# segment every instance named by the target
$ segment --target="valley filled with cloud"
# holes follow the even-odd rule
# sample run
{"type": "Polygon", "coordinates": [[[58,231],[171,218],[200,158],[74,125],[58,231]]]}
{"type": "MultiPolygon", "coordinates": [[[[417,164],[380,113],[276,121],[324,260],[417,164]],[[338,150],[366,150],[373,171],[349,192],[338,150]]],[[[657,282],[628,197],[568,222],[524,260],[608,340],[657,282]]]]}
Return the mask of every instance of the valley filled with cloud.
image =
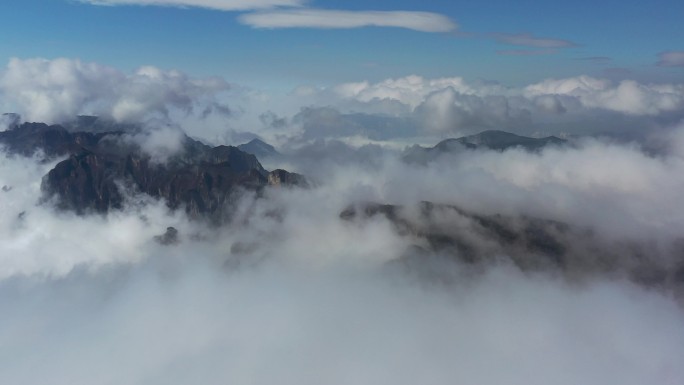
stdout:
{"type": "MultiPolygon", "coordinates": [[[[547,79],[515,88],[491,81],[411,76],[319,86],[304,85],[285,92],[262,90],[220,77],[206,77],[149,66],[128,70],[78,59],[12,58],[0,73],[0,107],[7,112],[0,123],[0,382],[10,384],[241,384],[448,384],[680,384],[684,379],[684,205],[684,83],[605,79],[587,75],[547,79]],[[170,204],[175,192],[147,186],[157,172],[193,169],[218,201],[216,221],[200,216],[196,196],[170,204]],[[109,182],[122,198],[110,207],[83,204],[83,211],[62,207],[59,194],[89,197],[83,186],[97,190],[109,182]],[[240,161],[254,159],[231,147],[253,141],[258,166],[249,164],[249,179],[237,170],[240,161]],[[514,142],[550,137],[555,140],[534,149],[514,142]],[[280,168],[302,176],[307,183],[289,183],[280,168]],[[239,181],[228,191],[215,190],[222,178],[239,181]],[[218,150],[240,153],[216,160],[218,150]],[[67,181],[53,191],[50,180],[67,181]],[[66,148],[49,149],[63,139],[66,148]]],[[[197,6],[209,8],[258,9],[300,2],[264,2],[263,7],[205,1],[197,6]]],[[[274,21],[316,24],[316,15],[297,9],[274,21]]],[[[505,40],[533,39],[537,47],[557,47],[559,43],[522,35],[497,36],[505,40]]],[[[663,66],[677,61],[677,55],[662,54],[663,66]]],[[[258,24],[261,11],[244,19],[258,24]]],[[[377,24],[372,16],[354,23],[377,24]]],[[[127,2],[101,1],[101,6],[127,2]]],[[[93,194],[96,203],[108,197],[93,194]]]]}

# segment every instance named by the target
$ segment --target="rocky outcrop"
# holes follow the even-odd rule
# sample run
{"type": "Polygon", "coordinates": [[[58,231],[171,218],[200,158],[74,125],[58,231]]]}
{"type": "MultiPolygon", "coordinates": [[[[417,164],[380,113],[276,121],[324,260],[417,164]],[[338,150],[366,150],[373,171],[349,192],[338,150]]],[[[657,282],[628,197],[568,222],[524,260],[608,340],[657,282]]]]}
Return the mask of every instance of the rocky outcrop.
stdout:
{"type": "Polygon", "coordinates": [[[402,206],[373,203],[357,204],[342,211],[340,217],[346,221],[362,223],[370,218],[383,216],[392,224],[395,230],[413,245],[399,261],[414,267],[423,264],[422,260],[429,256],[454,259],[473,266],[509,261],[524,271],[554,270],[572,279],[582,279],[595,274],[629,278],[635,282],[649,286],[684,288],[684,243],[678,243],[667,249],[659,249],[650,244],[631,240],[607,240],[595,235],[590,229],[582,229],[560,222],[525,216],[483,215],[467,211],[455,206],[423,202],[415,206],[402,206]]]}
{"type": "Polygon", "coordinates": [[[455,206],[423,202],[415,207],[370,203],[348,207],[339,215],[342,219],[350,221],[374,217],[380,215],[385,216],[402,236],[414,237],[415,245],[433,253],[452,255],[465,262],[476,262],[486,259],[492,259],[504,254],[511,255],[517,264],[527,267],[536,266],[565,266],[568,249],[561,240],[569,231],[569,227],[559,222],[530,218],[509,218],[499,215],[481,215],[465,211],[455,206]]]}
{"type": "Polygon", "coordinates": [[[144,151],[124,132],[71,132],[59,125],[50,126],[42,123],[26,123],[5,132],[0,132],[0,141],[10,152],[23,155],[30,155],[41,149],[47,158],[62,156],[69,156],[56,165],[43,179],[42,188],[46,197],[54,200],[58,207],[82,213],[91,212],[105,212],[122,207],[127,196],[140,193],[164,200],[171,209],[185,209],[193,217],[207,217],[218,220],[222,219],[236,193],[246,190],[259,192],[268,185],[306,185],[304,177],[280,169],[270,173],[264,169],[255,156],[232,146],[212,147],[184,136],[181,150],[161,162],[144,151]]]}
{"type": "Polygon", "coordinates": [[[26,156],[30,156],[38,151],[42,151],[47,158],[80,152],[83,149],[94,149],[101,140],[106,136],[119,136],[123,132],[105,132],[101,133],[81,132],[72,133],[62,126],[58,125],[48,125],[44,123],[25,123],[20,125],[16,125],[7,130],[0,133],[0,141],[10,153],[18,154],[26,156]]]}
{"type": "Polygon", "coordinates": [[[301,174],[291,173],[281,169],[276,170],[272,171],[268,174],[268,184],[274,186],[289,186],[310,187],[307,181],[301,174]]]}

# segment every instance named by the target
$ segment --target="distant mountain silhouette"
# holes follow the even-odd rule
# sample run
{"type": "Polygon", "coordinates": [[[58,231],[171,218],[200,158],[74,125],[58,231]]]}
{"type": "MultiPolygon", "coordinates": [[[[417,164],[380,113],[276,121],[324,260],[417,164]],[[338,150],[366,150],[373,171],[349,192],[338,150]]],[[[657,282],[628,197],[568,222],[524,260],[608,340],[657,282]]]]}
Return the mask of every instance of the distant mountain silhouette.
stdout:
{"type": "Polygon", "coordinates": [[[279,156],[280,154],[273,146],[257,138],[256,138],[245,144],[238,145],[237,147],[241,150],[247,153],[252,154],[261,159],[269,157],[279,156]]]}
{"type": "Polygon", "coordinates": [[[567,141],[554,136],[539,138],[526,137],[503,131],[495,130],[488,130],[480,133],[468,136],[443,140],[433,147],[428,148],[419,146],[413,146],[406,150],[403,157],[406,161],[413,162],[424,163],[433,159],[441,154],[461,151],[467,149],[486,149],[498,151],[503,151],[512,148],[521,148],[528,151],[538,151],[548,146],[554,145],[558,146],[566,144],[567,141]]]}

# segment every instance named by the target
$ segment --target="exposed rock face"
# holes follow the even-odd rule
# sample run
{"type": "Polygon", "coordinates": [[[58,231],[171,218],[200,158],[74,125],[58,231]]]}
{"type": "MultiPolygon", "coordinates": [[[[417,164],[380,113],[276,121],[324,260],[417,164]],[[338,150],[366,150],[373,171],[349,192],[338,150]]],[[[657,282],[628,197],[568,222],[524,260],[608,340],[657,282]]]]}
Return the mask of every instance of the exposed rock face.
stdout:
{"type": "Polygon", "coordinates": [[[424,202],[414,207],[407,207],[369,203],[349,207],[340,214],[341,219],[349,221],[361,221],[380,215],[386,217],[393,225],[398,233],[412,240],[413,248],[407,251],[401,261],[415,267],[427,255],[453,258],[469,264],[494,263],[502,259],[509,260],[524,271],[553,270],[572,278],[581,278],[592,274],[611,275],[628,278],[643,285],[666,287],[684,287],[684,244],[673,245],[671,249],[661,250],[651,245],[632,241],[606,240],[596,236],[588,229],[580,229],[560,222],[528,217],[510,217],[499,215],[480,215],[463,210],[455,206],[424,202]]]}
{"type": "Polygon", "coordinates": [[[220,220],[235,193],[241,190],[259,191],[270,184],[277,185],[305,185],[303,176],[279,170],[270,173],[263,168],[255,156],[231,146],[210,147],[185,136],[181,150],[163,163],[157,162],[132,141],[126,140],[124,132],[70,132],[60,125],[50,126],[39,123],[27,123],[5,132],[0,132],[0,141],[13,153],[29,155],[40,149],[49,157],[68,156],[44,177],[42,187],[46,197],[54,196],[59,207],[82,213],[89,211],[104,212],[122,207],[124,200],[123,189],[146,194],[155,198],[163,198],[171,209],[183,207],[193,217],[209,217],[220,220]]]}
{"type": "Polygon", "coordinates": [[[404,160],[411,162],[425,163],[444,153],[451,153],[471,149],[488,149],[498,151],[502,151],[512,148],[521,148],[528,151],[538,151],[548,146],[558,146],[567,144],[567,141],[554,136],[539,138],[534,138],[522,136],[503,131],[494,130],[490,130],[473,135],[452,139],[443,140],[433,147],[427,148],[418,146],[414,146],[408,149],[404,155],[404,160]]]}
{"type": "Polygon", "coordinates": [[[290,186],[309,187],[308,183],[302,175],[294,173],[291,173],[281,169],[276,170],[272,171],[268,174],[268,184],[275,186],[290,186]]]}
{"type": "Polygon", "coordinates": [[[408,207],[371,203],[345,209],[339,216],[344,220],[354,220],[383,215],[392,223],[400,234],[414,237],[417,246],[430,252],[452,255],[466,262],[476,262],[486,259],[491,259],[505,254],[513,257],[516,263],[525,267],[538,266],[554,266],[563,267],[566,263],[567,247],[558,239],[570,230],[568,226],[558,222],[529,218],[508,218],[498,215],[487,216],[470,213],[455,206],[423,202],[416,207],[408,207]]]}
{"type": "Polygon", "coordinates": [[[177,229],[173,227],[167,227],[165,234],[155,236],[154,239],[159,243],[166,246],[173,245],[180,243],[177,229]]]}
{"type": "Polygon", "coordinates": [[[4,144],[10,152],[22,155],[29,156],[33,154],[37,151],[42,150],[47,157],[53,157],[78,152],[82,149],[90,149],[95,148],[101,139],[108,135],[121,135],[121,132],[112,132],[98,133],[84,132],[70,133],[64,127],[57,125],[48,125],[44,123],[26,123],[13,127],[6,131],[0,132],[0,144],[4,144]]]}

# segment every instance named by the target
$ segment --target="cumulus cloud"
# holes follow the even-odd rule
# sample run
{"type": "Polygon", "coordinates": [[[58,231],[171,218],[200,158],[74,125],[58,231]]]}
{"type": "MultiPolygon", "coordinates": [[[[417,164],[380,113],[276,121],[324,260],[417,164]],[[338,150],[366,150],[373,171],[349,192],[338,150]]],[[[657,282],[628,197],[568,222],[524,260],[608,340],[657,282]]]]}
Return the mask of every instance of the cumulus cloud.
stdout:
{"type": "Polygon", "coordinates": [[[659,60],[656,65],[667,67],[680,67],[684,66],[684,51],[668,51],[658,54],[659,60]]]}
{"type": "Polygon", "coordinates": [[[178,71],[167,71],[152,67],[142,67],[129,74],[100,64],[68,59],[12,59],[0,77],[0,88],[6,108],[20,113],[25,121],[66,122],[80,114],[102,116],[121,122],[138,122],[158,118],[179,123],[190,135],[219,144],[240,144],[245,137],[232,134],[251,131],[258,136],[281,145],[298,138],[305,140],[330,137],[341,138],[367,138],[369,142],[414,137],[417,142],[424,143],[419,137],[427,135],[450,136],[473,133],[486,129],[502,129],[524,134],[614,134],[635,138],[643,135],[643,127],[671,127],[684,117],[684,85],[676,83],[649,84],[630,80],[615,81],[586,75],[562,79],[549,79],[523,87],[506,87],[495,82],[468,81],[461,77],[429,78],[413,75],[374,82],[360,81],[324,87],[300,87],[290,95],[273,95],[242,87],[234,87],[222,78],[195,78],[178,71]],[[272,124],[264,120],[269,111],[276,114],[272,124]]]}
{"type": "Polygon", "coordinates": [[[267,28],[271,29],[282,28],[306,28],[339,29],[357,28],[373,26],[378,27],[395,27],[409,29],[424,32],[448,32],[457,28],[456,24],[446,16],[439,14],[427,12],[403,11],[355,11],[308,9],[276,10],[251,13],[240,16],[239,20],[243,23],[256,28],[267,28]]]}
{"type": "Polygon", "coordinates": [[[141,150],[151,156],[152,162],[164,163],[171,157],[181,152],[186,139],[186,135],[179,127],[167,125],[163,125],[157,126],[151,125],[146,127],[142,132],[123,136],[122,141],[133,143],[139,146],[141,150]]]}
{"type": "Polygon", "coordinates": [[[559,48],[574,47],[578,44],[568,40],[553,38],[548,38],[538,37],[531,34],[523,33],[516,34],[506,33],[497,33],[492,35],[495,40],[501,43],[514,45],[543,48],[559,48]]]}
{"type": "Polygon", "coordinates": [[[134,5],[143,6],[160,6],[183,7],[194,7],[228,11],[249,10],[275,7],[282,6],[300,6],[305,4],[307,0],[77,0],[81,2],[95,5],[108,6],[134,5]]]}
{"type": "Polygon", "coordinates": [[[111,117],[118,121],[137,121],[154,114],[165,116],[172,109],[188,112],[193,110],[197,103],[204,101],[211,103],[215,95],[229,88],[228,82],[219,78],[208,78],[200,79],[192,78],[178,71],[166,71],[150,66],[142,67],[131,74],[126,74],[116,69],[95,63],[85,63],[79,60],[61,58],[52,60],[40,59],[29,59],[25,60],[13,58],[0,76],[0,91],[5,98],[17,106],[23,118],[30,121],[57,122],[68,120],[79,114],[104,115],[111,117]]]}
{"type": "MultiPolygon", "coordinates": [[[[631,80],[615,81],[587,76],[559,79],[549,79],[520,88],[505,87],[494,82],[470,82],[460,77],[429,79],[414,75],[372,83],[366,81],[340,84],[326,89],[312,90],[304,98],[314,104],[319,100],[319,107],[332,105],[342,112],[361,111],[385,119],[385,124],[391,126],[390,119],[399,119],[408,124],[413,124],[415,134],[426,133],[450,135],[467,134],[487,129],[502,129],[525,134],[541,133],[552,134],[614,134],[632,136],[646,133],[645,127],[672,126],[684,117],[684,89],[682,84],[646,84],[631,80]]],[[[380,130],[384,124],[379,123],[374,127],[367,126],[372,120],[354,132],[380,130]]]]}
{"type": "Polygon", "coordinates": [[[525,92],[529,95],[539,95],[548,94],[565,95],[573,97],[580,101],[584,107],[604,109],[632,115],[656,115],[664,112],[681,110],[684,106],[684,84],[642,84],[632,80],[623,80],[616,84],[608,80],[598,79],[586,76],[564,79],[549,79],[526,87],[525,92]]]}
{"type": "Polygon", "coordinates": [[[368,102],[385,99],[396,100],[413,108],[421,104],[429,94],[449,88],[453,89],[462,94],[488,95],[507,92],[504,87],[494,84],[482,84],[478,85],[470,84],[460,77],[429,79],[414,74],[403,78],[388,79],[372,84],[368,82],[348,83],[338,85],[333,88],[333,92],[344,98],[352,98],[359,101],[368,102]]]}

